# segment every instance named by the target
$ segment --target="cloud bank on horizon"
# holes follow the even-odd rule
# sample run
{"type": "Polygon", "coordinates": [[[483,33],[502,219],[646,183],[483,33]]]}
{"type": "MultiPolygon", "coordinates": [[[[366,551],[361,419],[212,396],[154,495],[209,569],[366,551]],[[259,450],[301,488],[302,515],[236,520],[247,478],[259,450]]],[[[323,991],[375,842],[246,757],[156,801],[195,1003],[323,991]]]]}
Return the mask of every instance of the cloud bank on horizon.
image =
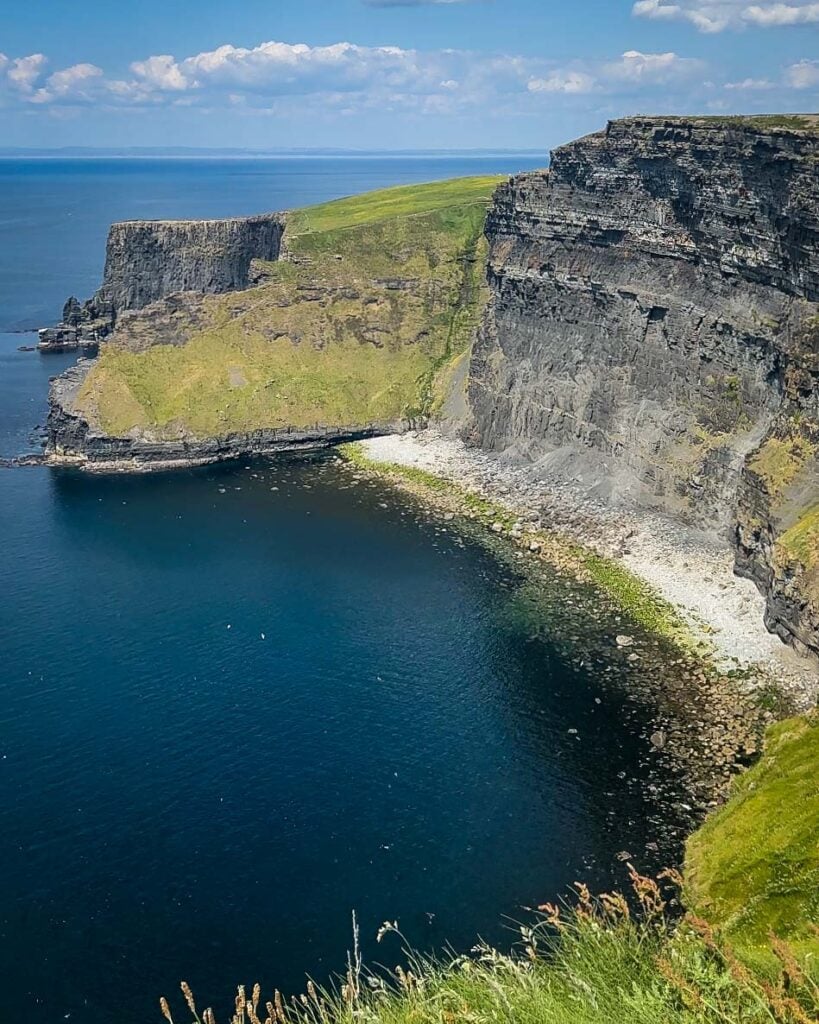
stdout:
{"type": "MultiPolygon", "coordinates": [[[[453,110],[499,95],[551,93],[624,95],[653,86],[690,81],[705,74],[708,63],[698,58],[681,56],[672,51],[652,54],[631,49],[606,61],[579,61],[562,66],[533,58],[452,50],[423,52],[394,46],[368,47],[345,42],[323,46],[268,41],[249,49],[228,44],[180,59],[166,53],[131,62],[127,77],[110,76],[100,66],[83,62],[50,72],[48,57],[39,53],[13,58],[0,53],[0,87],[5,100],[34,106],[100,104],[115,106],[214,103],[259,106],[283,97],[323,95],[345,109],[363,108],[375,101],[422,109],[430,105],[453,110]]],[[[782,69],[780,85],[793,90],[809,89],[819,81],[819,62],[806,59],[782,69]]],[[[772,88],[775,84],[765,78],[723,83],[728,90],[772,88]]]]}
{"type": "MultiPolygon", "coordinates": [[[[801,0],[749,3],[737,0],[624,0],[624,24],[652,24],[655,37],[674,40],[673,48],[634,47],[599,56],[557,60],[527,52],[491,52],[486,49],[361,44],[343,41],[320,45],[272,40],[249,46],[225,44],[190,54],[150,53],[111,69],[102,61],[80,61],[56,67],[45,53],[0,54],[0,115],[22,114],[64,120],[98,110],[113,118],[126,111],[171,112],[177,117],[196,116],[299,118],[363,124],[367,118],[424,119],[455,125],[471,117],[477,125],[485,110],[511,124],[549,116],[582,114],[597,121],[637,110],[718,112],[736,108],[796,110],[819,106],[819,61],[812,46],[764,70],[751,58],[749,72],[697,53],[696,38],[723,32],[793,32],[807,44],[806,26],[819,25],[819,3],[801,0]],[[664,29],[674,21],[689,27],[687,37],[680,28],[664,29]]],[[[377,8],[437,7],[499,9],[491,0],[360,0],[362,6],[377,8]]]]}

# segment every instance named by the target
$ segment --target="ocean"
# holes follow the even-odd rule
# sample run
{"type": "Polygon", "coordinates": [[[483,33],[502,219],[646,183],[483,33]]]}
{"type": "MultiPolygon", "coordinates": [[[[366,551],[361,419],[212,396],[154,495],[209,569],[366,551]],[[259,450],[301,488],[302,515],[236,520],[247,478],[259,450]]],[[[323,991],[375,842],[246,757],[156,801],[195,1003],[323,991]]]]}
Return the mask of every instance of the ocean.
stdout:
{"type": "MultiPolygon", "coordinates": [[[[624,849],[649,868],[670,849],[646,790],[659,782],[645,763],[650,710],[604,680],[600,666],[567,655],[566,638],[535,632],[519,607],[522,582],[513,564],[380,483],[358,484],[332,454],[229,464],[146,476],[91,476],[39,467],[0,470],[0,626],[3,635],[0,699],[0,1019],[134,1024],[158,1019],[158,996],[174,996],[182,979],[225,1020],[238,982],[299,991],[307,973],[322,981],[343,970],[355,913],[367,958],[392,964],[401,958],[398,941],[373,944],[380,923],[394,920],[417,949],[469,948],[479,934],[509,947],[527,907],[561,895],[577,878],[602,887],[622,881],[624,849]]],[[[515,172],[538,162],[508,155],[496,158],[302,158],[267,160],[21,160],[0,162],[0,391],[0,454],[36,449],[49,379],[73,359],[17,350],[33,336],[10,332],[54,322],[66,295],[88,296],[99,283],[108,221],[130,217],[216,217],[289,207],[392,184],[465,174],[515,172]]]]}

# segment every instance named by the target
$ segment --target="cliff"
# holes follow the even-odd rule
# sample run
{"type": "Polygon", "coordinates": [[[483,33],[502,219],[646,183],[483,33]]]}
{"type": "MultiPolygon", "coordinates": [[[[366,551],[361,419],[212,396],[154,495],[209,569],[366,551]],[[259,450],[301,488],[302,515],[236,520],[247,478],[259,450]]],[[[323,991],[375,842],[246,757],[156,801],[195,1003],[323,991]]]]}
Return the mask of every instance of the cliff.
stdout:
{"type": "Polygon", "coordinates": [[[819,650],[819,596],[814,551],[819,549],[819,514],[812,518],[819,476],[815,455],[819,417],[816,400],[819,341],[819,134],[807,119],[803,127],[775,119],[680,119],[643,117],[611,122],[606,129],[556,150],[549,171],[520,175],[499,189],[487,219],[490,298],[473,351],[469,387],[473,438],[483,446],[538,461],[543,473],[566,473],[597,491],[654,504],[736,539],[739,570],[755,579],[768,595],[768,626],[803,645],[819,650]]]}
{"type": "Polygon", "coordinates": [[[132,221],[114,224],[108,236],[103,284],[99,294],[117,311],[139,309],[176,292],[223,293],[248,287],[250,264],[253,259],[272,261],[278,260],[285,221],[284,214],[276,213],[256,217],[203,221],[132,221]]]}
{"type": "Polygon", "coordinates": [[[281,224],[268,236],[269,218],[251,222],[261,233],[237,236],[206,223],[198,236],[195,224],[113,227],[104,283],[98,294],[115,310],[114,329],[101,348],[99,359],[52,384],[48,450],[51,460],[94,464],[196,461],[274,449],[292,438],[318,443],[398,430],[427,419],[441,400],[441,383],[468,349],[487,295],[482,279],[486,253],[483,228],[486,209],[499,179],[481,177],[390,189],[289,213],[286,259],[262,259],[261,237],[271,257],[281,252],[281,224]]]}
{"type": "Polygon", "coordinates": [[[469,179],[392,189],[299,211],[280,215],[236,221],[115,225],[109,238],[104,284],[91,302],[67,304],[65,318],[78,334],[114,332],[78,386],[53,388],[49,451],[53,457],[97,461],[208,457],[203,447],[215,440],[218,452],[258,450],[257,432],[295,430],[332,438],[332,432],[423,422],[437,414],[467,417],[466,436],[483,447],[532,462],[545,478],[567,477],[598,497],[653,505],[733,541],[738,571],[754,580],[767,598],[767,626],[795,645],[819,651],[819,136],[816,117],[703,118],[638,117],[611,122],[606,129],[556,150],[549,170],[524,174],[500,184],[498,179],[469,179]]]}
{"type": "Polygon", "coordinates": [[[250,269],[252,260],[276,261],[279,257],[286,218],[281,212],[253,217],[198,221],[130,221],[112,224],[108,235],[103,283],[95,295],[82,304],[73,296],[65,303],[61,325],[40,332],[40,349],[55,350],[94,345],[113,331],[118,316],[126,311],[138,310],[179,292],[215,294],[247,288],[250,283],[250,269]]]}

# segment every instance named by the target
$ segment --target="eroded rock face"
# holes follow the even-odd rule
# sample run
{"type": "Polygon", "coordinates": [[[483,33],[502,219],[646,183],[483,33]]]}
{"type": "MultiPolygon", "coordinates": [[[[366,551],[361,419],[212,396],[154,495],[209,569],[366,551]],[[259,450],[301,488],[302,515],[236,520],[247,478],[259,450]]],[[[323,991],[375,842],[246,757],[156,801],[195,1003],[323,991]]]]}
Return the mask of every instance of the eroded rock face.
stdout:
{"type": "MultiPolygon", "coordinates": [[[[610,123],[606,130],[556,150],[549,171],[520,175],[501,188],[488,218],[490,300],[473,354],[469,392],[475,439],[485,446],[543,459],[544,473],[557,467],[594,485],[660,505],[712,529],[740,534],[740,566],[769,593],[769,625],[792,637],[804,590],[776,584],[784,579],[776,538],[788,527],[747,467],[769,438],[789,438],[798,410],[806,454],[784,491],[801,487],[802,498],[785,501],[795,516],[811,501],[812,425],[818,422],[813,354],[819,346],[813,326],[819,310],[819,134],[729,121],[634,118],[610,123]]],[[[806,645],[819,648],[814,617],[800,633],[806,645]]]]}
{"type": "Polygon", "coordinates": [[[66,303],[61,324],[40,332],[40,349],[55,351],[90,346],[105,338],[113,331],[117,319],[123,312],[140,310],[178,293],[214,294],[247,288],[252,282],[251,264],[253,260],[274,261],[279,258],[286,219],[282,212],[252,217],[196,221],[129,221],[112,224],[108,236],[103,284],[92,298],[82,303],[72,296],[66,303]]]}
{"type": "Polygon", "coordinates": [[[107,242],[104,282],[100,292],[116,311],[139,309],[177,292],[221,293],[248,287],[250,266],[252,259],[275,261],[279,256],[285,220],[284,215],[278,213],[253,217],[203,221],[130,221],[112,225],[107,242]]]}

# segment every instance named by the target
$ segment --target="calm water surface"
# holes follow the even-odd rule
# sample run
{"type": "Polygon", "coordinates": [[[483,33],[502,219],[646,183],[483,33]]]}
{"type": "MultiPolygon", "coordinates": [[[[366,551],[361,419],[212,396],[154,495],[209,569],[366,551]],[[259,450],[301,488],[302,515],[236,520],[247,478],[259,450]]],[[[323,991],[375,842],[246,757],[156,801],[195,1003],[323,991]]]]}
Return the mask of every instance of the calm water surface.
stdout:
{"type": "MultiPolygon", "coordinates": [[[[237,981],[296,989],[307,971],[322,979],[342,967],[355,909],[367,954],[394,963],[399,950],[372,946],[378,924],[396,917],[413,944],[467,948],[478,934],[509,943],[504,917],[559,893],[578,877],[605,886],[623,873],[617,854],[625,849],[650,867],[657,830],[645,801],[645,713],[589,670],[573,665],[510,613],[517,580],[486,549],[424,519],[416,508],[380,485],[356,485],[332,458],[240,464],[145,477],[85,476],[36,468],[0,471],[0,629],[0,1020],[49,1021],[136,1024],[158,1019],[157,995],[175,993],[182,977],[224,1017],[237,981]]],[[[99,273],[105,222],[115,216],[213,216],[286,206],[388,183],[507,167],[496,162],[305,161],[274,165],[98,164],[1,165],[0,294],[5,325],[47,319],[69,291],[89,294],[99,273]]],[[[0,335],[0,447],[6,455],[32,446],[32,429],[43,421],[46,380],[72,360],[16,351],[24,336],[0,335]]]]}

